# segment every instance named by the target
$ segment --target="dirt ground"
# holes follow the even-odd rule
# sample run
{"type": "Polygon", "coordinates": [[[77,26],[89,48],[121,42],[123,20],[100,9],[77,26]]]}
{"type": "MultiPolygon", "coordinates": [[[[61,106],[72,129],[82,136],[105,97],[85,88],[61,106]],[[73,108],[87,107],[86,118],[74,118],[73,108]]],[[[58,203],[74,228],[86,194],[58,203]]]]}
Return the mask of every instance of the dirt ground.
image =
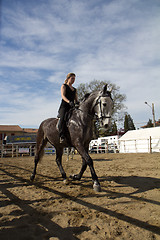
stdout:
{"type": "MultiPolygon", "coordinates": [[[[29,180],[33,167],[34,157],[8,158],[0,159],[0,239],[3,240],[48,240],[70,240],[74,239],[89,240],[160,240],[160,154],[155,153],[153,154],[90,154],[94,161],[94,165],[102,187],[102,192],[98,193],[93,191],[91,177],[89,169],[87,169],[81,181],[70,181],[69,185],[65,185],[62,180],[59,171],[55,162],[55,156],[44,156],[43,161],[38,165],[37,174],[33,184],[29,180]]],[[[66,155],[63,158],[63,166],[68,176],[79,172],[81,165],[81,159],[79,155],[74,155],[73,160],[67,161],[66,155]]]]}

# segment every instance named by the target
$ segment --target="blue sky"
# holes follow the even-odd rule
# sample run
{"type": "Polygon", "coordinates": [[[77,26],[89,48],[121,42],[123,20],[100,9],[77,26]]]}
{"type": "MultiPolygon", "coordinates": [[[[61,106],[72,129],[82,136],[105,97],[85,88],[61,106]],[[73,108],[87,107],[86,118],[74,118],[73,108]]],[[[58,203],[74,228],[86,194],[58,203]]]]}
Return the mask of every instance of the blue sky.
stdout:
{"type": "Polygon", "coordinates": [[[0,59],[0,124],[16,124],[22,127],[38,127],[41,121],[47,118],[56,116],[59,104],[61,99],[60,92],[60,88],[68,72],[75,72],[77,76],[75,86],[76,87],[81,83],[85,83],[94,80],[108,80],[120,87],[120,92],[127,95],[126,107],[128,111],[137,127],[144,125],[152,115],[151,109],[143,103],[146,101],[151,105],[153,101],[155,105],[156,120],[160,119],[160,24],[160,0],[154,0],[51,0],[1,0],[0,59]]]}

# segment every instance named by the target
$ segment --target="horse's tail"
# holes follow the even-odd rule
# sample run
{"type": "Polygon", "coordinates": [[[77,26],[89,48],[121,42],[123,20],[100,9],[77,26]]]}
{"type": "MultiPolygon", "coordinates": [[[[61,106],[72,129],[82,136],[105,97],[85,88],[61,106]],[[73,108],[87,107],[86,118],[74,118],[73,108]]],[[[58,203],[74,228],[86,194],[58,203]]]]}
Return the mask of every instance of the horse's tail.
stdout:
{"type": "Polygon", "coordinates": [[[43,122],[42,122],[39,128],[37,133],[36,148],[36,155],[35,157],[37,158],[38,162],[41,160],[44,154],[44,147],[45,147],[47,143],[47,139],[44,137],[43,122]]]}

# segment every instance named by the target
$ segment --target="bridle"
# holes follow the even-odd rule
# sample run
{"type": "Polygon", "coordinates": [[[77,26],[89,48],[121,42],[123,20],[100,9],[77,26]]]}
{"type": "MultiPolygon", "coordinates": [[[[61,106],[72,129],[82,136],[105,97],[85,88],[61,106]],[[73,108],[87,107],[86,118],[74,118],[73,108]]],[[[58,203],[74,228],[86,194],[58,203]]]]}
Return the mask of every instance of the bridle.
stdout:
{"type": "MultiPolygon", "coordinates": [[[[97,100],[96,101],[95,105],[94,105],[93,109],[98,105],[99,105],[100,111],[100,116],[97,116],[99,115],[95,113],[96,117],[98,121],[105,119],[109,119],[112,117],[110,116],[105,116],[102,111],[102,104],[101,97],[102,97],[104,96],[99,96],[97,100]]],[[[108,98],[109,96],[112,101],[113,101],[111,97],[108,95],[108,98]]]]}
{"type": "MultiPolygon", "coordinates": [[[[95,112],[96,119],[99,121],[103,121],[103,119],[111,119],[111,116],[105,116],[102,111],[102,104],[101,97],[103,97],[103,95],[101,96],[99,96],[96,101],[93,107],[92,106],[92,110],[98,105],[99,105],[100,111],[100,116],[97,116],[99,115],[95,112]]],[[[92,117],[94,116],[88,113],[87,114],[90,118],[94,118],[92,117]]],[[[108,94],[107,97],[108,97],[113,101],[112,97],[108,94]]],[[[83,110],[82,110],[78,108],[76,109],[83,112],[83,110]]]]}

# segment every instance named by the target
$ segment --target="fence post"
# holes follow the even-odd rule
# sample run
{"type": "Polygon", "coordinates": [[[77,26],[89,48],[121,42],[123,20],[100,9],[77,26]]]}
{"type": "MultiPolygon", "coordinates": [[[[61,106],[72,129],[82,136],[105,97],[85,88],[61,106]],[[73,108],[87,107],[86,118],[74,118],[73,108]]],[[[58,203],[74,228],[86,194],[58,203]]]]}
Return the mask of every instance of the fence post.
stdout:
{"type": "Polygon", "coordinates": [[[137,154],[137,142],[135,138],[135,151],[137,154]]]}
{"type": "Polygon", "coordinates": [[[32,148],[30,144],[29,147],[29,156],[32,156],[32,148]]]}
{"type": "Polygon", "coordinates": [[[18,157],[18,149],[19,151],[18,145],[16,145],[16,157],[18,157]]]}
{"type": "Polygon", "coordinates": [[[107,143],[107,154],[109,151],[108,140],[107,143]]]}
{"type": "Polygon", "coordinates": [[[12,159],[14,156],[14,148],[12,143],[12,159]]]}
{"type": "Polygon", "coordinates": [[[3,145],[1,145],[1,158],[3,158],[3,145]]]}
{"type": "Polygon", "coordinates": [[[4,145],[2,145],[2,159],[4,156],[4,145]]]}
{"type": "Polygon", "coordinates": [[[113,150],[115,154],[115,142],[113,142],[113,150]]]}
{"type": "Polygon", "coordinates": [[[150,135],[149,140],[149,152],[152,153],[152,140],[150,135]]]}

